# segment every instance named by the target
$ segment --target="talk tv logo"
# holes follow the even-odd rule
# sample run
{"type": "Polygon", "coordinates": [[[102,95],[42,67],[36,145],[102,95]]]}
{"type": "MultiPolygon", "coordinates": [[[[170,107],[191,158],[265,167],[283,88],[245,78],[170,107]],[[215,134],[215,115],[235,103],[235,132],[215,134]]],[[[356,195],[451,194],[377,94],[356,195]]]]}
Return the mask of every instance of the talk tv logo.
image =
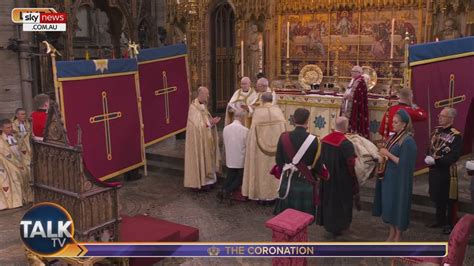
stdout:
{"type": "Polygon", "coordinates": [[[45,256],[50,256],[60,252],[69,244],[74,244],[74,225],[71,215],[61,206],[54,203],[46,202],[35,205],[26,212],[20,223],[20,236],[25,246],[34,253],[45,256]]]}

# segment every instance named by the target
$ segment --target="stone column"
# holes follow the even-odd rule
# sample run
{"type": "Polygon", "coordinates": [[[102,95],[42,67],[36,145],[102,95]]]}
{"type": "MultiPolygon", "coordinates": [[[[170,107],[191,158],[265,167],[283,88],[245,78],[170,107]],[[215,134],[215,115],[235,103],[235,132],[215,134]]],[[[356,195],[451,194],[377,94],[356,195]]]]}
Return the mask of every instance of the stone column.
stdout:
{"type": "MultiPolygon", "coordinates": [[[[27,111],[27,114],[33,110],[33,104],[32,97],[33,99],[32,90],[32,78],[31,61],[30,46],[28,41],[28,37],[26,35],[27,39],[23,39],[19,40],[19,56],[20,68],[21,90],[21,94],[23,106],[27,111]]],[[[26,34],[27,35],[31,34],[26,34]]]]}

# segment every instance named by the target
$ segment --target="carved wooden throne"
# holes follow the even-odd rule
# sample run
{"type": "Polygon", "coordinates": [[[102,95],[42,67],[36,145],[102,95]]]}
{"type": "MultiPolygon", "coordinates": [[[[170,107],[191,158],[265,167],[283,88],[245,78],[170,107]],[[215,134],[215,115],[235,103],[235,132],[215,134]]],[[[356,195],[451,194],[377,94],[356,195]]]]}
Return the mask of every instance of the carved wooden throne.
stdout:
{"type": "Polygon", "coordinates": [[[77,146],[70,146],[62,119],[56,103],[52,102],[48,114],[48,118],[43,141],[34,141],[32,166],[33,174],[34,204],[46,201],[56,203],[64,207],[73,217],[75,232],[74,238],[80,242],[105,242],[118,240],[120,219],[118,211],[118,198],[117,191],[121,183],[105,183],[89,175],[83,165],[80,128],[78,128],[79,138],[77,146]]]}

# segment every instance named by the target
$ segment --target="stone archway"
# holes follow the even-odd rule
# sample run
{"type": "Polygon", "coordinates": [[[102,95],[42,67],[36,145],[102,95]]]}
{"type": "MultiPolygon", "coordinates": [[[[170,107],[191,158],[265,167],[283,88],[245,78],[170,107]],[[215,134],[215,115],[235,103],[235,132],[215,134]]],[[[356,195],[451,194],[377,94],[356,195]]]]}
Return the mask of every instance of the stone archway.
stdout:
{"type": "Polygon", "coordinates": [[[221,112],[225,110],[227,103],[235,89],[235,79],[236,75],[235,68],[235,26],[235,13],[232,7],[227,1],[223,1],[215,6],[210,18],[211,46],[211,71],[212,93],[212,109],[216,112],[221,112]]]}

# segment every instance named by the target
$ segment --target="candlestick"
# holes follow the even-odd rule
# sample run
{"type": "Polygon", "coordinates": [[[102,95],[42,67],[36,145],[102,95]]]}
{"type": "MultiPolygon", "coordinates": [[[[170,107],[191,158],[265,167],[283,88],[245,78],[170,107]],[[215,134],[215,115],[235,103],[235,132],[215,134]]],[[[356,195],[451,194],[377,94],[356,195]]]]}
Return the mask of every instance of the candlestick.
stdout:
{"type": "Polygon", "coordinates": [[[290,34],[290,23],[288,20],[287,25],[287,43],[286,58],[289,58],[289,48],[290,42],[289,44],[290,36],[289,38],[290,34]]]}
{"type": "Polygon", "coordinates": [[[88,49],[86,49],[85,56],[85,60],[89,60],[90,58],[90,54],[88,49]]]}
{"type": "Polygon", "coordinates": [[[258,44],[259,52],[259,73],[262,73],[263,71],[263,43],[262,36],[260,36],[258,44]]]}
{"type": "Polygon", "coordinates": [[[395,20],[393,17],[391,27],[391,44],[390,55],[390,59],[393,59],[393,55],[394,43],[394,30],[395,24],[395,20]]]}
{"type": "Polygon", "coordinates": [[[241,76],[244,77],[244,42],[245,41],[241,40],[241,76]]]}

